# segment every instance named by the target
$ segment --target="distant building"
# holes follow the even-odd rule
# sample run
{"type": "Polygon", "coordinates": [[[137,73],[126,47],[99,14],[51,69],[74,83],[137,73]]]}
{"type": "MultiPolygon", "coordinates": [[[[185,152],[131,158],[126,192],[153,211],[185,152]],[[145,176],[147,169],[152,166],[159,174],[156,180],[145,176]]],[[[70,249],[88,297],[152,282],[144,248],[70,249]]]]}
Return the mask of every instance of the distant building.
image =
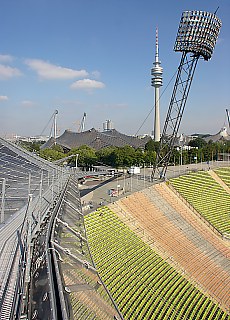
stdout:
{"type": "Polygon", "coordinates": [[[103,131],[109,131],[115,128],[114,127],[114,126],[112,121],[110,120],[106,120],[103,124],[103,131]]]}
{"type": "Polygon", "coordinates": [[[14,142],[14,143],[18,141],[27,142],[42,142],[50,140],[48,136],[40,136],[42,135],[36,136],[21,136],[14,134],[15,135],[10,135],[5,137],[6,140],[9,141],[14,142]]]}
{"type": "Polygon", "coordinates": [[[174,146],[185,146],[189,144],[189,142],[195,138],[197,137],[188,135],[183,134],[180,134],[180,136],[176,137],[174,144],[174,146]]]}

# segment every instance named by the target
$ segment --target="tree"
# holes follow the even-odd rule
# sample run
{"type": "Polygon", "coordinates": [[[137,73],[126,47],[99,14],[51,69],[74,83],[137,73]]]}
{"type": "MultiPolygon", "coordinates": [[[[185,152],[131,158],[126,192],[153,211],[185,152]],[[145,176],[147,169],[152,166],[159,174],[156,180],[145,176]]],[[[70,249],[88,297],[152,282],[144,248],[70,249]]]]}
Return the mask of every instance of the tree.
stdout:
{"type": "Polygon", "coordinates": [[[146,150],[145,150],[143,158],[146,165],[154,165],[156,162],[156,155],[157,155],[156,151],[146,150]]]}
{"type": "Polygon", "coordinates": [[[150,151],[154,151],[158,152],[160,147],[160,142],[155,141],[152,139],[150,139],[145,145],[145,150],[150,151]]]}
{"type": "MultiPolygon", "coordinates": [[[[97,162],[97,158],[95,153],[95,149],[92,148],[86,145],[83,145],[78,148],[74,148],[69,151],[67,155],[77,155],[78,153],[78,166],[86,167],[90,167],[96,163],[97,162]]],[[[75,164],[75,159],[74,157],[69,160],[69,163],[75,164]]]]}
{"type": "Polygon", "coordinates": [[[135,150],[135,164],[138,165],[143,165],[144,161],[145,163],[144,151],[139,148],[135,150]]]}
{"type": "Polygon", "coordinates": [[[56,144],[54,145],[53,145],[51,149],[59,152],[64,153],[63,147],[60,145],[56,144]]]}
{"type": "Polygon", "coordinates": [[[40,157],[41,157],[49,161],[55,161],[63,158],[64,156],[65,158],[65,154],[61,152],[51,149],[47,148],[47,149],[40,150],[40,157]]]}
{"type": "Polygon", "coordinates": [[[192,147],[198,147],[199,149],[205,146],[207,143],[205,140],[199,137],[196,138],[190,141],[188,145],[192,147]]]}
{"type": "Polygon", "coordinates": [[[101,149],[95,152],[95,154],[97,158],[97,162],[100,164],[104,164],[112,166],[112,154],[116,149],[116,147],[110,146],[101,149]]]}
{"type": "Polygon", "coordinates": [[[31,142],[27,141],[29,142],[25,141],[20,141],[20,146],[21,146],[25,149],[31,152],[34,152],[39,153],[40,147],[44,142],[45,141],[35,141],[31,142]]]}

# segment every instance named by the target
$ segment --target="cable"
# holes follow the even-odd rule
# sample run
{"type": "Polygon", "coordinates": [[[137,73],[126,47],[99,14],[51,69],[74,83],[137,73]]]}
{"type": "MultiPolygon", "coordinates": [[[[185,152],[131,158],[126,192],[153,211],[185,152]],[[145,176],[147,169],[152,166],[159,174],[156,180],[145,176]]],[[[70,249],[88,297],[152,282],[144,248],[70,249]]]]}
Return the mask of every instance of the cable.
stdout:
{"type": "MultiPolygon", "coordinates": [[[[154,109],[155,108],[155,104],[151,109],[146,117],[139,128],[135,134],[135,136],[136,136],[143,126],[154,109]]],[[[159,98],[159,102],[160,100],[160,99],[170,84],[177,73],[177,69],[169,81],[167,85],[163,91],[162,92],[159,98]]]]}
{"type": "MultiPolygon", "coordinates": [[[[47,128],[54,116],[55,112],[54,112],[48,122],[45,127],[42,131],[40,135],[42,136],[44,132],[47,128]]],[[[52,127],[53,127],[53,126],[52,125],[52,127]]]]}

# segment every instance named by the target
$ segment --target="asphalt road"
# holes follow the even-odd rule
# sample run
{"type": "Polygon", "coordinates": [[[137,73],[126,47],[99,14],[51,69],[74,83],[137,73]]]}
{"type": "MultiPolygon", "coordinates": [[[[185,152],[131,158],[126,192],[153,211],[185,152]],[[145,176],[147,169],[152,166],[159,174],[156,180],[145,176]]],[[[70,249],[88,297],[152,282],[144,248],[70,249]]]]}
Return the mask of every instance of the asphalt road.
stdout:
{"type": "MultiPolygon", "coordinates": [[[[113,202],[122,197],[127,196],[132,193],[143,189],[160,182],[157,178],[152,181],[151,182],[152,168],[142,168],[140,174],[136,175],[132,175],[126,174],[119,177],[108,178],[105,180],[100,181],[96,180],[87,181],[84,185],[79,186],[83,211],[86,215],[89,212],[96,210],[97,207],[113,202]]],[[[166,180],[192,171],[203,170],[207,170],[225,166],[230,166],[230,162],[218,161],[214,161],[206,164],[206,162],[194,164],[177,166],[169,166],[166,173],[166,180]]]]}

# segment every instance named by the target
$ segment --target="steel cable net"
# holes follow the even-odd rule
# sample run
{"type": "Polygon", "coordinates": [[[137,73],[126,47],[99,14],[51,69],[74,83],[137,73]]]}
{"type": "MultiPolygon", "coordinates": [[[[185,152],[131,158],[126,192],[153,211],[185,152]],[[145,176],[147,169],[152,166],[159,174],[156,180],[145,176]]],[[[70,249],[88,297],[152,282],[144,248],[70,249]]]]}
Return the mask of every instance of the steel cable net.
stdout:
{"type": "Polygon", "coordinates": [[[182,15],[174,48],[175,51],[182,51],[191,52],[195,54],[200,55],[206,60],[210,59],[214,49],[219,33],[221,26],[221,21],[215,14],[202,11],[186,11],[182,13],[182,15]]]}

